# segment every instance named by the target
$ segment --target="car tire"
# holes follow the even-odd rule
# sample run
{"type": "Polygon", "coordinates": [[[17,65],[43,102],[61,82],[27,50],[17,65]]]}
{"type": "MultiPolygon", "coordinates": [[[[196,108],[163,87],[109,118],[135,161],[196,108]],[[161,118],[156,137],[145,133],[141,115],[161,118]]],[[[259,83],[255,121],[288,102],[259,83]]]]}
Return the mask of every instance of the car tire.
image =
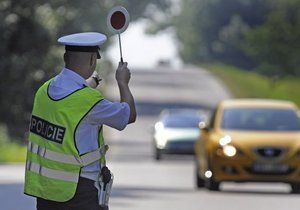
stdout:
{"type": "Polygon", "coordinates": [[[209,178],[205,180],[205,186],[208,190],[213,191],[219,191],[219,189],[220,183],[215,181],[214,180],[212,176],[211,178],[209,178]]]}
{"type": "Polygon", "coordinates": [[[161,161],[161,155],[162,157],[161,151],[157,148],[155,148],[155,160],[159,161],[160,159],[161,161]]]}
{"type": "MultiPolygon", "coordinates": [[[[213,191],[219,191],[220,182],[215,181],[214,179],[214,175],[213,175],[209,178],[206,178],[205,181],[205,186],[208,190],[213,191]]],[[[211,166],[211,159],[208,164],[208,170],[212,171],[211,166]]],[[[213,172],[212,172],[212,174],[215,174],[213,172]]]]}
{"type": "Polygon", "coordinates": [[[195,172],[196,186],[198,189],[201,188],[203,188],[205,185],[205,180],[200,177],[199,174],[199,167],[197,162],[196,161],[195,168],[195,172]]]}
{"type": "Polygon", "coordinates": [[[198,189],[201,188],[203,188],[205,185],[205,180],[203,180],[199,175],[197,171],[196,173],[196,185],[198,189]]]}
{"type": "Polygon", "coordinates": [[[292,183],[294,184],[290,184],[291,188],[291,193],[295,194],[299,194],[300,192],[300,183],[292,183]]]}

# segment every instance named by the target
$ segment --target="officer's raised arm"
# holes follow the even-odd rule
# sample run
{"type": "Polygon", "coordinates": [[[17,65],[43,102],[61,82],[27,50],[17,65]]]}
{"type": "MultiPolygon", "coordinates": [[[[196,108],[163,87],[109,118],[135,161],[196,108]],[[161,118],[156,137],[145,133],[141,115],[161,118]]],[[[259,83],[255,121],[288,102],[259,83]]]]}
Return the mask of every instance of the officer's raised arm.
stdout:
{"type": "Polygon", "coordinates": [[[131,123],[135,122],[136,118],[136,110],[133,96],[132,95],[130,89],[128,85],[130,80],[131,75],[130,71],[127,67],[127,62],[123,63],[120,62],[118,67],[116,73],[115,77],[117,81],[120,93],[120,101],[128,103],[128,104],[130,108],[130,115],[129,119],[128,124],[131,123]]]}

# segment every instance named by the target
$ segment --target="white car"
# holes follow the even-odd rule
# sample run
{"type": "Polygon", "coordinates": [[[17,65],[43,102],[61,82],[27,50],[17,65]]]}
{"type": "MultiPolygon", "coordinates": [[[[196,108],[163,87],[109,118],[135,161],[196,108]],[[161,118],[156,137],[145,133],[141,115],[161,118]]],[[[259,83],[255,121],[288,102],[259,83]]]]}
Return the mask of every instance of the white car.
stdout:
{"type": "Polygon", "coordinates": [[[154,155],[156,160],[160,160],[163,153],[164,154],[194,154],[194,146],[195,142],[200,134],[200,130],[198,126],[200,122],[203,122],[204,118],[199,111],[195,110],[183,109],[175,109],[173,110],[164,110],[160,115],[159,119],[156,123],[154,127],[153,139],[154,147],[154,155]]]}

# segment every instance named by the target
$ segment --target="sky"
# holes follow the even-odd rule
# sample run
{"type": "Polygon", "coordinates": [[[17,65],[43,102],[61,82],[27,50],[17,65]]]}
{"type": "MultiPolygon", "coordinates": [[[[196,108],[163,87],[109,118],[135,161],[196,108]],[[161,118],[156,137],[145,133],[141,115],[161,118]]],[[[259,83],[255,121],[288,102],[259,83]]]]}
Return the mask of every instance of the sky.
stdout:
{"type": "MultiPolygon", "coordinates": [[[[147,24],[147,20],[139,20],[139,21],[131,23],[125,32],[121,34],[121,38],[123,57],[124,61],[128,62],[128,64],[131,68],[142,69],[148,69],[155,68],[160,60],[166,60],[170,61],[172,67],[176,68],[180,66],[181,62],[178,56],[176,46],[176,42],[172,33],[170,32],[161,32],[155,35],[147,35],[144,31],[147,24]]],[[[114,64],[120,61],[120,56],[119,47],[117,35],[114,35],[108,38],[113,40],[113,44],[108,50],[107,55],[109,59],[111,59],[114,64]]]]}

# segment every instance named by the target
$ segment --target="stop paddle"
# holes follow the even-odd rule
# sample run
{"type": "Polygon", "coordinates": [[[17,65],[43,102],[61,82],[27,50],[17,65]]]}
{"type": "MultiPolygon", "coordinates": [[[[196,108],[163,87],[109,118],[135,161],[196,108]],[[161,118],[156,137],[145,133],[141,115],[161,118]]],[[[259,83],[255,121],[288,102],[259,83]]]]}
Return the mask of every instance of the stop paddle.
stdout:
{"type": "Polygon", "coordinates": [[[130,20],[130,17],[128,12],[125,8],[120,6],[116,6],[110,11],[107,17],[107,25],[110,31],[114,34],[118,34],[119,43],[120,53],[120,57],[121,63],[123,63],[122,48],[121,42],[121,38],[120,34],[124,32],[127,28],[129,24],[130,20]]]}

